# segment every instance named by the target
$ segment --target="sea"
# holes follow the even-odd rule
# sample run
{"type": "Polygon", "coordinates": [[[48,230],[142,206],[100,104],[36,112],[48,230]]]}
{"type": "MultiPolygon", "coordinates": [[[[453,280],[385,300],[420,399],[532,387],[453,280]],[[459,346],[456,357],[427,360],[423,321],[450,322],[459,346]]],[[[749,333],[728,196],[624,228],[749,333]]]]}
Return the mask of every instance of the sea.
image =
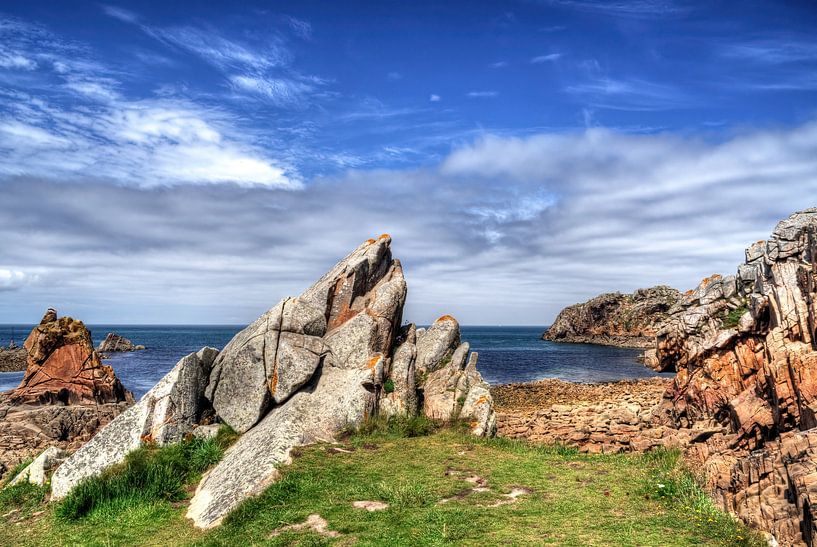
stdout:
{"type": "MultiPolygon", "coordinates": [[[[486,381],[493,385],[532,381],[549,378],[576,382],[589,383],[674,375],[655,373],[638,362],[639,350],[584,344],[570,344],[549,342],[540,339],[547,326],[462,326],[462,339],[470,343],[472,351],[479,352],[478,368],[486,381]]],[[[180,358],[205,346],[223,348],[244,325],[203,326],[119,325],[89,325],[95,346],[110,332],[115,332],[147,348],[142,351],[114,354],[103,362],[112,366],[126,388],[132,391],[138,399],[174,366],[180,358]]],[[[19,346],[34,325],[0,325],[0,345],[6,346],[13,336],[19,346]]],[[[15,388],[23,378],[23,372],[0,372],[0,392],[15,388]]]]}

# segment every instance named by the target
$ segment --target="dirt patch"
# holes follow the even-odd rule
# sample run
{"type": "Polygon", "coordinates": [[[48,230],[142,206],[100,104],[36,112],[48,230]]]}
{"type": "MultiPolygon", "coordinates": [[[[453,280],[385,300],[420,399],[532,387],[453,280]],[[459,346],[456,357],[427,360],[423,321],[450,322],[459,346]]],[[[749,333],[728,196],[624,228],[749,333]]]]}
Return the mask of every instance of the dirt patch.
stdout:
{"type": "Polygon", "coordinates": [[[389,508],[389,504],[378,501],[354,501],[352,504],[354,508],[363,509],[372,512],[377,511],[381,511],[389,508]]]}
{"type": "Polygon", "coordinates": [[[550,379],[527,383],[497,385],[491,389],[496,409],[502,411],[536,410],[549,407],[555,404],[596,403],[604,401],[621,399],[625,396],[635,396],[644,395],[658,402],[672,380],[662,378],[647,379],[588,384],[583,384],[550,379]]]}
{"type": "Polygon", "coordinates": [[[269,537],[276,537],[286,532],[293,531],[311,530],[324,537],[335,538],[342,536],[339,532],[328,529],[328,522],[318,514],[310,514],[304,522],[297,524],[290,525],[277,529],[271,533],[269,537]]]}

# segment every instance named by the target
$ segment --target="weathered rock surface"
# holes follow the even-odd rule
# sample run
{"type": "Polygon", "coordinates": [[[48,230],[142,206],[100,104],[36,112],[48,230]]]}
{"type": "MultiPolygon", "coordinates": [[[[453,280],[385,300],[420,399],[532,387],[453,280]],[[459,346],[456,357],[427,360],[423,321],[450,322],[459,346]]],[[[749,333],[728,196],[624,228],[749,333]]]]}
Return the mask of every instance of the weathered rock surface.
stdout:
{"type": "Polygon", "coordinates": [[[125,338],[118,334],[111,332],[110,331],[96,349],[100,353],[127,352],[142,350],[146,348],[142,345],[134,345],[129,339],[125,338]]]}
{"type": "Polygon", "coordinates": [[[57,447],[52,446],[44,451],[10,481],[7,486],[13,486],[25,482],[29,482],[38,486],[44,486],[48,478],[48,473],[60,463],[68,456],[68,452],[57,447]]]}
{"type": "Polygon", "coordinates": [[[11,372],[22,371],[26,369],[27,361],[26,363],[27,353],[24,348],[16,348],[12,349],[4,348],[0,348],[0,372],[11,372]]]}
{"type": "Polygon", "coordinates": [[[0,394],[0,465],[8,468],[53,446],[62,449],[75,449],[88,440],[100,429],[133,403],[132,395],[124,389],[111,368],[102,365],[91,343],[91,336],[81,321],[76,321],[68,317],[58,319],[55,310],[49,310],[39,325],[32,330],[24,345],[27,362],[24,378],[19,387],[9,392],[0,394]]]}
{"type": "Polygon", "coordinates": [[[625,347],[647,348],[654,346],[654,338],[667,317],[667,313],[681,298],[681,292],[667,286],[659,286],[651,288],[637,290],[634,294],[611,293],[603,294],[583,303],[572,305],[561,311],[553,323],[543,335],[542,339],[559,342],[586,343],[625,347]]]}
{"type": "Polygon", "coordinates": [[[49,309],[38,326],[33,329],[24,344],[27,355],[27,368],[20,386],[7,395],[10,404],[96,404],[132,401],[132,395],[124,388],[111,367],[103,366],[92,344],[90,333],[82,322],[68,317],[57,318],[56,310],[49,309]]]}
{"type": "Polygon", "coordinates": [[[417,415],[424,394],[438,395],[436,388],[429,390],[427,371],[447,368],[464,398],[458,414],[452,414],[456,406],[440,417],[447,420],[459,417],[470,419],[475,434],[492,434],[495,420],[490,395],[474,365],[465,368],[466,346],[455,367],[451,362],[460,338],[459,326],[454,318],[444,317],[420,337],[414,324],[400,328],[407,289],[400,263],[392,258],[389,235],[366,241],[298,297],[285,299],[237,335],[224,349],[216,361],[206,392],[220,418],[243,434],[218,465],[201,481],[187,513],[197,527],[214,527],[243,500],[260,492],[278,477],[278,468],[289,461],[290,450],[295,446],[334,438],[342,429],[355,426],[378,412],[384,415],[417,415]]]}
{"type": "Polygon", "coordinates": [[[810,487],[817,478],[811,459],[817,400],[817,208],[797,213],[779,223],[768,241],[760,241],[747,248],[745,263],[739,266],[736,275],[725,277],[717,275],[704,279],[696,289],[688,292],[673,310],[658,335],[656,348],[646,353],[646,363],[658,370],[677,370],[676,377],[655,414],[662,422],[678,427],[692,427],[701,422],[714,421],[728,429],[728,434],[713,436],[705,445],[694,450],[708,476],[717,498],[730,510],[740,515],[743,519],[775,535],[781,545],[802,541],[813,545],[817,498],[810,487]]]}
{"type": "Polygon", "coordinates": [[[203,396],[215,358],[219,352],[212,348],[205,348],[181,359],[169,373],[141,398],[139,402],[118,416],[58,467],[52,478],[52,495],[55,500],[63,497],[82,480],[100,473],[109,467],[123,461],[126,455],[144,442],[163,444],[179,441],[201,421],[203,414],[211,407],[203,396]]]}

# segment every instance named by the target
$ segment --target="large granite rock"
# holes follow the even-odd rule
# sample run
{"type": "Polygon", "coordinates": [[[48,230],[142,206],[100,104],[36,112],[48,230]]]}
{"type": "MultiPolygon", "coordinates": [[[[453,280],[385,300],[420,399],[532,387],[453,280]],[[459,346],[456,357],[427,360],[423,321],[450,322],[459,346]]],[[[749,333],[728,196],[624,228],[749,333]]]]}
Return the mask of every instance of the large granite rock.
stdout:
{"type": "Polygon", "coordinates": [[[543,335],[542,339],[559,342],[586,343],[625,347],[647,348],[654,346],[654,338],[667,317],[667,313],[681,298],[681,292],[667,286],[658,286],[651,288],[637,290],[634,294],[611,293],[603,294],[583,303],[572,305],[562,310],[553,323],[543,335]]]}
{"type": "Polygon", "coordinates": [[[21,384],[7,396],[10,404],[96,404],[132,401],[132,395],[124,388],[111,367],[103,366],[93,346],[90,333],[82,322],[68,317],[57,318],[56,310],[49,309],[38,326],[33,329],[24,344],[27,355],[27,368],[21,384]]]}
{"type": "Polygon", "coordinates": [[[117,417],[57,468],[52,479],[52,498],[58,499],[67,495],[70,490],[85,478],[97,475],[109,467],[123,461],[126,455],[144,442],[153,442],[160,444],[178,442],[198,424],[210,406],[203,396],[218,351],[212,348],[204,348],[181,359],[169,373],[141,398],[139,402],[117,417]]]}
{"type": "Polygon", "coordinates": [[[354,427],[375,414],[412,416],[418,414],[428,371],[447,367],[456,379],[463,399],[455,413],[439,417],[448,420],[461,417],[468,420],[475,434],[492,435],[494,424],[492,400],[474,365],[466,368],[467,345],[457,355],[457,365],[450,364],[460,339],[459,326],[454,318],[444,317],[420,337],[414,324],[400,328],[407,289],[400,263],[392,258],[389,235],[366,241],[297,298],[284,299],[238,335],[227,345],[217,359],[206,392],[220,418],[244,434],[200,483],[187,514],[198,527],[207,528],[218,525],[226,515],[248,497],[259,493],[278,477],[279,467],[288,461],[293,446],[332,439],[343,429],[354,427]],[[417,366],[422,356],[423,370],[417,366]]]}
{"type": "Polygon", "coordinates": [[[110,331],[96,349],[100,353],[127,352],[142,350],[146,348],[142,345],[134,345],[132,341],[117,334],[110,331]]]}
{"type": "Polygon", "coordinates": [[[729,429],[728,435],[716,435],[694,451],[707,473],[714,493],[725,506],[749,522],[774,534],[783,545],[803,540],[812,545],[817,498],[811,499],[817,473],[810,464],[793,469],[794,463],[811,461],[813,429],[817,426],[817,226],[817,208],[795,214],[778,224],[769,240],[752,244],[746,251],[746,261],[738,267],[736,275],[707,277],[674,307],[657,336],[657,346],[645,356],[647,364],[658,370],[677,370],[677,375],[655,415],[664,423],[681,428],[712,420],[729,429]],[[761,473],[751,475],[761,462],[761,473]]]}

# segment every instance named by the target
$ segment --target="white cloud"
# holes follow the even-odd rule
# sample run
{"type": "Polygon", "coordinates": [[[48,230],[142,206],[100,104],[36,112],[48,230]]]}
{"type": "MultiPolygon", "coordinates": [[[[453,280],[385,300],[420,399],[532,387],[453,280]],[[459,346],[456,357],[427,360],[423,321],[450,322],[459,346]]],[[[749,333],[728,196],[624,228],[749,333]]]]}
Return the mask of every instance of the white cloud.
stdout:
{"type": "Polygon", "coordinates": [[[561,58],[564,55],[561,53],[551,53],[553,54],[542,55],[534,57],[529,61],[533,64],[538,64],[550,62],[553,62],[561,58]]]}
{"type": "Polygon", "coordinates": [[[508,66],[508,62],[504,61],[499,61],[492,63],[488,67],[496,69],[500,68],[504,68],[508,66]]]}
{"type": "Polygon", "coordinates": [[[291,16],[287,16],[286,20],[294,34],[305,40],[310,40],[312,36],[312,26],[308,21],[302,20],[291,16]]]}
{"type": "Polygon", "coordinates": [[[37,68],[37,62],[18,53],[0,49],[0,68],[28,70],[33,70],[37,68]]]}
{"type": "Polygon", "coordinates": [[[392,71],[387,74],[387,79],[391,81],[397,81],[403,79],[403,75],[399,72],[395,71],[392,71]]]}
{"type": "Polygon", "coordinates": [[[495,91],[472,91],[467,93],[467,97],[474,98],[492,98],[496,97],[500,94],[495,91]]]}
{"type": "Polygon", "coordinates": [[[0,268],[0,292],[15,290],[19,289],[31,281],[31,277],[22,272],[23,271],[0,268]]]}
{"type": "Polygon", "coordinates": [[[436,94],[431,94],[429,98],[429,101],[432,102],[437,102],[441,101],[441,96],[436,94]]]}

